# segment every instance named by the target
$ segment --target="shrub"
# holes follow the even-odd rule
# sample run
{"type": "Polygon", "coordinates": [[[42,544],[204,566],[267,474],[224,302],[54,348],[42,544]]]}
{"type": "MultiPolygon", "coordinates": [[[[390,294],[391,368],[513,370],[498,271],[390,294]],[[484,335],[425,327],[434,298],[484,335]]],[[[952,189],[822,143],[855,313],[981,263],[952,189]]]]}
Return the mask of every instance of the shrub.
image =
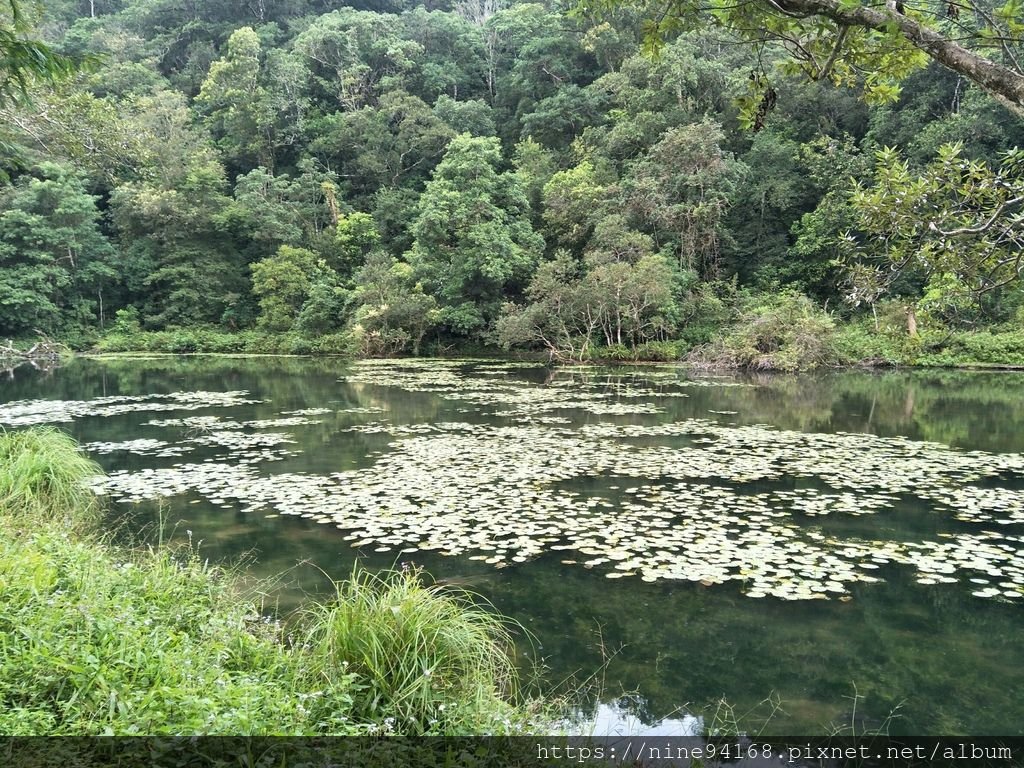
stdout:
{"type": "Polygon", "coordinates": [[[398,356],[411,347],[412,338],[407,330],[400,328],[387,328],[368,330],[357,324],[352,328],[352,336],[362,357],[381,357],[385,358],[398,356]]]}
{"type": "Polygon", "coordinates": [[[120,333],[108,333],[97,341],[95,345],[95,351],[109,353],[119,353],[137,350],[133,338],[120,333]]]}
{"type": "Polygon", "coordinates": [[[787,290],[775,295],[754,297],[746,302],[735,324],[719,339],[696,349],[691,353],[691,360],[698,364],[765,370],[795,371],[806,370],[837,363],[839,359],[835,347],[835,326],[831,317],[815,305],[810,298],[791,290],[787,290]]]}
{"type": "Polygon", "coordinates": [[[650,341],[632,347],[622,344],[592,347],[587,351],[586,359],[590,360],[610,362],[670,362],[680,360],[685,352],[689,347],[688,343],[673,341],[650,341]]]}
{"type": "Polygon", "coordinates": [[[141,320],[139,311],[135,306],[131,306],[118,310],[115,315],[115,319],[111,327],[110,333],[123,336],[130,336],[140,333],[141,329],[141,320]]]}
{"type": "Polygon", "coordinates": [[[625,345],[621,344],[607,345],[609,346],[593,347],[589,349],[587,357],[592,360],[607,361],[631,361],[635,359],[633,351],[625,345]]]}
{"type": "Polygon", "coordinates": [[[313,350],[316,354],[352,357],[357,354],[358,348],[351,334],[347,332],[339,332],[318,337],[314,342],[313,346],[313,350]]]}
{"type": "Polygon", "coordinates": [[[684,354],[694,347],[708,343],[721,333],[726,324],[713,321],[700,321],[688,323],[680,329],[678,340],[681,346],[680,351],[684,354]]]}
{"type": "Polygon", "coordinates": [[[637,346],[634,350],[634,359],[640,361],[663,362],[672,362],[680,360],[689,349],[690,345],[685,342],[673,341],[652,341],[637,346]]]}
{"type": "Polygon", "coordinates": [[[916,362],[923,365],[955,366],[959,365],[1024,366],[1024,331],[1011,330],[1002,332],[986,331],[954,334],[946,337],[940,346],[934,346],[921,354],[916,362]]]}
{"type": "Polygon", "coordinates": [[[127,333],[116,331],[106,334],[95,346],[96,351],[109,353],[148,352],[171,354],[204,353],[219,354],[278,354],[307,355],[312,354],[353,355],[358,351],[349,334],[340,332],[323,336],[308,335],[296,332],[280,333],[268,333],[257,331],[225,332],[217,329],[205,328],[193,328],[148,332],[127,333]]]}
{"type": "Polygon", "coordinates": [[[834,345],[839,361],[848,364],[897,365],[911,361],[913,354],[912,345],[908,343],[909,337],[874,331],[871,321],[853,323],[840,327],[835,334],[834,345]]]}

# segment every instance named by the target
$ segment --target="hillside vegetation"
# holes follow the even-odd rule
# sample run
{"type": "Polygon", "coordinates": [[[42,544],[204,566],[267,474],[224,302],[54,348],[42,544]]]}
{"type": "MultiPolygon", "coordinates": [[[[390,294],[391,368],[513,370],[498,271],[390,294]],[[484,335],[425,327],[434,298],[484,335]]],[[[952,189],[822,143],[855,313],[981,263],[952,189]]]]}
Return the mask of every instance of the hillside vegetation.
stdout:
{"type": "Polygon", "coordinates": [[[383,0],[340,7],[312,0],[268,4],[223,0],[184,5],[166,0],[59,0],[23,20],[60,55],[93,63],[70,80],[29,85],[27,97],[0,101],[0,336],[27,340],[43,332],[81,349],[298,353],[389,356],[501,347],[547,354],[554,360],[663,359],[790,369],[851,362],[1019,364],[1023,294],[1017,280],[1024,121],[968,80],[934,64],[873,72],[840,65],[816,81],[776,49],[743,43],[726,29],[664,30],[656,57],[644,48],[644,21],[629,3],[611,3],[601,16],[555,3],[383,0]]]}

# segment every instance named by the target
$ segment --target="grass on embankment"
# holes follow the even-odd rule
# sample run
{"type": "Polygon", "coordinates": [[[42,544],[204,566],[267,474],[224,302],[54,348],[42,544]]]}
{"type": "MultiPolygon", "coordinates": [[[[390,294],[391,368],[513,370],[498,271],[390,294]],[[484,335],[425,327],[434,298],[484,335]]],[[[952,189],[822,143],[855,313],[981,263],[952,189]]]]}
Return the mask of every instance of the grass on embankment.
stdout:
{"type": "Polygon", "coordinates": [[[98,520],[98,506],[84,482],[99,471],[68,436],[50,428],[0,434],[0,734],[348,734],[384,731],[454,733],[500,732],[526,720],[526,713],[507,702],[515,681],[504,620],[460,597],[423,584],[414,571],[378,577],[357,574],[352,582],[339,585],[339,598],[283,625],[263,619],[257,601],[240,596],[230,573],[209,564],[188,548],[135,551],[113,548],[88,530],[98,520]]]}

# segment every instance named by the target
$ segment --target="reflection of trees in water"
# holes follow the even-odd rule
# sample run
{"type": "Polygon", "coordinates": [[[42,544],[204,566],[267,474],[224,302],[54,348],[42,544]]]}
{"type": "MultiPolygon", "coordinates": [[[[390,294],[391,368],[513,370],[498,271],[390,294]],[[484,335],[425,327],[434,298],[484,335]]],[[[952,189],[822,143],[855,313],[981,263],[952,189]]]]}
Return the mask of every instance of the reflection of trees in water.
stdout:
{"type": "Polygon", "coordinates": [[[739,379],[755,386],[735,392],[737,419],[744,423],[768,423],[779,428],[828,432],[839,431],[862,432],[884,436],[901,436],[959,447],[996,451],[1021,449],[1019,436],[1024,430],[1024,412],[1018,406],[1024,399],[1024,375],[1016,372],[978,371],[888,371],[882,372],[843,370],[807,375],[749,375],[739,379]]]}
{"type": "Polygon", "coordinates": [[[33,375],[49,376],[67,361],[59,357],[48,357],[31,358],[6,356],[0,353],[0,377],[9,381],[14,381],[17,377],[22,377],[29,372],[33,375]]]}
{"type": "Polygon", "coordinates": [[[912,585],[910,574],[894,574],[887,584],[879,585],[881,594],[863,605],[863,626],[871,632],[880,663],[869,677],[857,681],[861,692],[874,698],[879,704],[893,709],[905,701],[902,710],[903,718],[895,725],[897,732],[965,733],[994,735],[1006,731],[1006,714],[1019,721],[1021,702],[1017,692],[1024,681],[1020,644],[1021,618],[1017,606],[973,599],[962,591],[912,585]],[[915,722],[925,726],[915,730],[915,722]]]}
{"type": "MultiPolygon", "coordinates": [[[[557,387],[608,388],[612,398],[641,386],[655,400],[659,392],[687,392],[688,398],[667,398],[658,404],[667,412],[659,421],[687,418],[711,418],[710,410],[736,411],[736,423],[768,423],[784,430],[865,432],[882,436],[904,435],[910,438],[990,450],[1018,450],[1017,435],[1024,433],[1024,373],[988,371],[870,371],[846,370],[805,375],[716,373],[713,379],[743,387],[685,387],[687,379],[706,379],[682,367],[658,366],[601,367],[574,366],[565,368],[526,370],[516,373],[525,382],[557,387]]],[[[154,393],[216,386],[254,391],[278,405],[285,402],[322,404],[337,410],[352,407],[377,407],[386,410],[389,418],[410,422],[430,420],[448,406],[433,394],[338,381],[352,363],[336,358],[244,358],[209,356],[77,359],[54,377],[54,366],[39,362],[2,369],[4,400],[32,399],[44,380],[48,398],[83,399],[144,391],[154,393]]]]}
{"type": "Polygon", "coordinates": [[[1024,705],[1016,694],[1024,680],[1024,651],[1015,640],[1021,631],[1021,618],[1013,606],[975,600],[960,590],[916,586],[909,574],[892,573],[890,583],[856,587],[851,603],[786,603],[750,600],[722,586],[609,584],[600,574],[546,566],[534,568],[531,577],[509,578],[485,593],[505,615],[533,617],[527,627],[540,639],[542,656],[561,661],[548,677],[558,681],[573,673],[577,682],[595,674],[596,685],[583,686],[584,706],[593,712],[599,698],[605,702],[641,690],[644,703],[634,713],[649,724],[682,708],[706,716],[721,698],[753,725],[766,697],[774,693],[781,701],[781,710],[771,715],[769,734],[826,733],[833,727],[848,727],[854,689],[864,698],[856,705],[863,725],[880,724],[896,709],[902,716],[891,724],[892,733],[995,733],[1024,714],[1024,705]]]}

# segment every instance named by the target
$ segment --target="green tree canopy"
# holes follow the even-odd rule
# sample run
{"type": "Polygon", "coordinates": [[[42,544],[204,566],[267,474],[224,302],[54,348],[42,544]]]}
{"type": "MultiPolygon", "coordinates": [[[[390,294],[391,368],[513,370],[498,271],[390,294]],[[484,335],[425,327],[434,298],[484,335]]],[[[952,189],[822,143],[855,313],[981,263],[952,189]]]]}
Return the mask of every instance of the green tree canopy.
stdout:
{"type": "Polygon", "coordinates": [[[14,333],[27,333],[39,329],[50,333],[75,327],[78,323],[91,325],[102,318],[104,288],[108,298],[117,276],[115,250],[100,231],[96,197],[87,193],[80,176],[54,163],[44,163],[30,176],[24,176],[7,194],[0,217],[0,327],[14,333]]]}
{"type": "Polygon", "coordinates": [[[4,6],[0,6],[0,106],[7,102],[25,98],[32,80],[52,83],[66,78],[75,72],[79,65],[73,58],[58,53],[42,41],[31,36],[31,27],[18,0],[5,0],[4,6]]]}
{"type": "Polygon", "coordinates": [[[496,318],[503,294],[525,284],[544,246],[543,240],[532,228],[527,197],[518,176],[514,172],[498,170],[502,159],[498,139],[463,134],[453,139],[421,198],[413,230],[415,241],[408,257],[417,279],[422,280],[426,291],[437,299],[444,323],[454,332],[464,334],[481,331],[496,318]]]}
{"type": "MultiPolygon", "coordinates": [[[[967,0],[950,3],[936,1],[914,6],[895,0],[883,4],[860,0],[758,0],[742,3],[720,0],[657,0],[639,5],[635,0],[580,0],[576,11],[583,16],[625,8],[639,8],[646,16],[645,33],[652,47],[681,31],[711,26],[722,27],[761,49],[772,47],[783,54],[782,70],[815,80],[863,87],[870,99],[887,102],[899,94],[899,83],[931,59],[977,83],[982,88],[1019,112],[1024,111],[1024,71],[1021,67],[1024,38],[1024,22],[1020,0],[993,3],[988,0],[967,0]]],[[[745,111],[749,124],[757,126],[774,103],[775,91],[765,79],[754,77],[755,93],[748,99],[745,111]]]]}
{"type": "Polygon", "coordinates": [[[253,293],[258,297],[260,308],[258,322],[261,327],[273,331],[287,331],[292,328],[314,284],[325,280],[328,267],[315,253],[306,249],[283,245],[273,255],[252,264],[253,293]]]}
{"type": "Polygon", "coordinates": [[[850,198],[857,215],[857,228],[867,235],[862,240],[848,239],[855,259],[850,271],[851,287],[849,298],[855,303],[872,303],[887,292],[894,281],[913,269],[927,281],[931,292],[941,291],[953,306],[1000,289],[1019,278],[1024,270],[1024,150],[1016,149],[1004,154],[998,167],[964,157],[960,145],[942,146],[936,159],[920,172],[914,172],[894,148],[878,151],[872,184],[858,185],[850,198]]]}

